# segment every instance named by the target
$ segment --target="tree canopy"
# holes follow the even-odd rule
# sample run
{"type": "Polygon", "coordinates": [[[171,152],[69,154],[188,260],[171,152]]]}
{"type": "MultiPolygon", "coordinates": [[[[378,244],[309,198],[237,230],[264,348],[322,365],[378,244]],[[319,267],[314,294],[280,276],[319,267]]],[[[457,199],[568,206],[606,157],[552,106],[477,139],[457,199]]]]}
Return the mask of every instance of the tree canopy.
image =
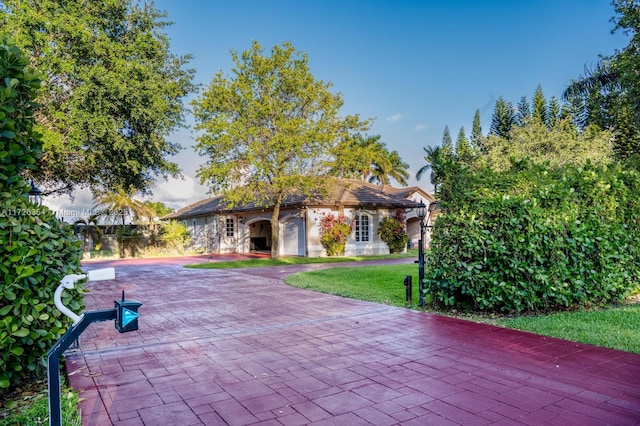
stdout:
{"type": "Polygon", "coordinates": [[[5,0],[0,5],[0,36],[8,36],[26,52],[32,65],[45,75],[37,100],[41,106],[36,115],[37,129],[43,136],[43,154],[39,160],[38,168],[32,172],[39,185],[49,191],[70,191],[79,186],[106,189],[146,190],[158,176],[174,175],[179,172],[178,165],[168,159],[180,149],[179,144],[168,141],[168,135],[183,123],[183,99],[196,88],[192,83],[193,71],[184,68],[191,57],[174,55],[169,52],[169,40],[162,30],[171,23],[164,20],[166,13],[159,11],[150,3],[127,0],[100,0],[88,2],[5,0]]]}
{"type": "Polygon", "coordinates": [[[556,166],[570,163],[577,164],[583,164],[590,162],[597,164],[610,164],[613,152],[611,146],[612,136],[611,132],[602,130],[595,126],[591,126],[581,132],[572,124],[570,116],[558,122],[554,129],[549,129],[545,124],[535,119],[531,122],[524,126],[514,126],[505,138],[495,135],[488,135],[484,140],[484,151],[475,159],[479,164],[483,164],[497,170],[504,170],[511,167],[511,161],[527,158],[537,163],[546,162],[556,166]]]}
{"type": "Polygon", "coordinates": [[[357,116],[339,117],[339,110],[343,104],[342,95],[330,92],[331,84],[315,79],[309,70],[307,54],[295,50],[292,44],[284,43],[271,49],[270,54],[266,54],[258,42],[254,41],[250,49],[241,53],[230,51],[235,66],[229,78],[219,71],[206,89],[193,103],[196,127],[201,133],[197,140],[196,149],[207,160],[196,172],[202,183],[207,183],[212,191],[223,193],[230,204],[254,203],[265,208],[272,208],[272,257],[278,258],[279,211],[282,201],[288,196],[301,193],[309,195],[324,191],[336,156],[350,154],[335,149],[351,132],[367,131],[368,123],[357,116]]]}
{"type": "Polygon", "coordinates": [[[616,15],[611,20],[615,25],[613,31],[621,31],[630,37],[629,44],[623,49],[616,51],[613,55],[600,57],[594,66],[586,69],[584,75],[571,81],[563,95],[566,100],[572,104],[575,119],[579,126],[595,125],[614,131],[614,150],[618,159],[625,160],[631,157],[640,157],[640,76],[638,72],[640,68],[640,2],[636,0],[612,0],[616,15]]]}

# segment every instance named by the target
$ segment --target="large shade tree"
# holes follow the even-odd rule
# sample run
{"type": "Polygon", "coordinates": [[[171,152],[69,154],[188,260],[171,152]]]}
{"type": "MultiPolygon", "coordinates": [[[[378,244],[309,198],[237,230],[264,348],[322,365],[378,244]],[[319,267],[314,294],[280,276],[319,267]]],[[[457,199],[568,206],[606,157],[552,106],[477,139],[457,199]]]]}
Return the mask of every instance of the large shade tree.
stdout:
{"type": "Polygon", "coordinates": [[[206,89],[193,103],[197,129],[201,132],[197,139],[196,150],[208,160],[197,171],[201,182],[208,184],[212,192],[221,192],[230,205],[240,205],[250,202],[272,210],[272,258],[278,258],[279,215],[282,202],[289,196],[302,193],[309,195],[324,192],[328,181],[327,175],[332,168],[333,155],[350,155],[338,152],[334,149],[349,133],[367,130],[368,123],[357,116],[340,117],[339,110],[343,103],[342,95],[330,92],[331,84],[315,79],[309,70],[307,54],[296,51],[290,43],[274,46],[267,55],[258,42],[253,42],[251,48],[241,53],[230,51],[235,66],[229,78],[219,71],[206,89]]]}
{"type": "Polygon", "coordinates": [[[155,8],[151,2],[130,0],[97,0],[86,2],[54,0],[3,0],[0,4],[0,36],[8,36],[27,53],[31,64],[46,75],[37,99],[41,106],[36,115],[37,129],[43,136],[43,152],[37,168],[32,172],[40,187],[49,191],[67,192],[82,186],[106,189],[146,190],[156,177],[177,174],[180,169],[169,158],[181,148],[169,139],[169,134],[183,124],[184,98],[196,88],[192,83],[193,71],[185,69],[190,56],[177,56],[169,52],[169,40],[162,30],[171,23],[165,20],[167,14],[155,8]]]}

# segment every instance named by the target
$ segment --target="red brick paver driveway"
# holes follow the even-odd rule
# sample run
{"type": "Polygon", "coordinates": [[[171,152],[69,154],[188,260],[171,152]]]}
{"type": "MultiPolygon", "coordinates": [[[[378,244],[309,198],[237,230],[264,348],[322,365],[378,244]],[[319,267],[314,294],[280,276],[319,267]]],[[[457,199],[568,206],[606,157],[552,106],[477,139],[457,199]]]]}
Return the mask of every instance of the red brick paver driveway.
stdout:
{"type": "MultiPolygon", "coordinates": [[[[141,300],[139,331],[119,335],[112,323],[93,323],[81,336],[81,350],[68,355],[66,363],[72,387],[82,390],[83,425],[236,425],[259,424],[282,425],[415,425],[540,424],[611,425],[640,424],[640,356],[388,306],[315,293],[286,286],[281,279],[299,266],[237,270],[197,270],[181,268],[185,259],[122,261],[86,265],[86,270],[115,265],[117,280],[89,283],[88,310],[110,308],[124,289],[128,298],[141,300]]],[[[403,291],[402,277],[398,277],[399,291],[403,291]]]]}

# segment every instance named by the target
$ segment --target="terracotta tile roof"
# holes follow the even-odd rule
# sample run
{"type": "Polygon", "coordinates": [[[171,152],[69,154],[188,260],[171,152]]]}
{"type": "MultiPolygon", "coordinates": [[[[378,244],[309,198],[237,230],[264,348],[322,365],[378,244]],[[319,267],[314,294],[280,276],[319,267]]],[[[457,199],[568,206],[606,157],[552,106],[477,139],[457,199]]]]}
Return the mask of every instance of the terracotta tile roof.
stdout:
{"type": "MultiPolygon", "coordinates": [[[[284,200],[282,207],[321,206],[406,208],[416,207],[421,201],[414,201],[409,198],[415,193],[419,198],[426,202],[434,201],[434,197],[417,187],[396,188],[389,185],[378,185],[358,180],[340,179],[333,182],[326,196],[308,197],[303,195],[291,196],[284,200]]],[[[215,212],[243,212],[261,210],[269,210],[251,203],[231,209],[225,208],[222,195],[196,202],[162,218],[165,219],[184,219],[209,215],[215,212]]]]}

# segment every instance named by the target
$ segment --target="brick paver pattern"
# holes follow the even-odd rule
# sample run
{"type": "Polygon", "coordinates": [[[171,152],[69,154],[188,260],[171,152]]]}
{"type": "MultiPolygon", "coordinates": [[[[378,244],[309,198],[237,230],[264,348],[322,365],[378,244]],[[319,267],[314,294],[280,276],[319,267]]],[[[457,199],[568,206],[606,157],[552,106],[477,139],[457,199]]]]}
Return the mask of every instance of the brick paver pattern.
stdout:
{"type": "MultiPolygon", "coordinates": [[[[81,348],[66,355],[66,363],[71,385],[81,391],[83,425],[302,425],[482,425],[486,424],[565,425],[640,425],[640,355],[585,345],[411,310],[333,296],[289,287],[281,279],[291,272],[320,266],[222,270],[183,269],[184,258],[156,261],[119,261],[85,265],[88,270],[115,264],[117,280],[89,283],[86,299],[88,310],[111,308],[124,289],[128,298],[141,301],[139,331],[119,334],[111,322],[92,324],[81,337],[81,348]]],[[[404,293],[402,277],[398,277],[398,291],[404,293]]]]}

